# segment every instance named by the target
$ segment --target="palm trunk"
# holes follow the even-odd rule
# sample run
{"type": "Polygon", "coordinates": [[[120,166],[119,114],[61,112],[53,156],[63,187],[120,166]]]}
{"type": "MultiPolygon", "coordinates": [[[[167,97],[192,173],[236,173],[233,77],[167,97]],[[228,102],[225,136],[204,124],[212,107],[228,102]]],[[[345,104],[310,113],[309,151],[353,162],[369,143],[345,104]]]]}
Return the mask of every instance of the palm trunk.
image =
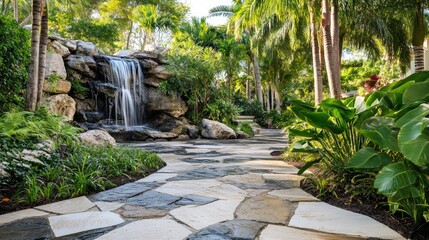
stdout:
{"type": "Polygon", "coordinates": [[[415,70],[416,72],[425,70],[424,69],[424,52],[423,45],[425,38],[424,15],[423,6],[422,4],[418,4],[416,11],[414,22],[413,31],[412,42],[414,54],[415,64],[415,70]]]}
{"type": "Polygon", "coordinates": [[[277,71],[275,79],[275,83],[274,88],[275,95],[276,109],[277,113],[279,113],[280,115],[281,109],[281,97],[280,93],[278,89],[279,89],[280,73],[281,72],[277,71]]]}
{"type": "Polygon", "coordinates": [[[28,81],[26,97],[26,104],[25,109],[28,111],[35,111],[37,97],[38,81],[39,54],[40,33],[41,15],[41,0],[33,0],[32,8],[33,18],[32,30],[31,47],[31,56],[30,61],[28,81]]]}
{"type": "Polygon", "coordinates": [[[267,85],[267,88],[265,92],[265,97],[266,103],[265,101],[266,107],[266,109],[269,113],[271,111],[270,102],[270,96],[269,85],[267,85]]]}
{"type": "Polygon", "coordinates": [[[311,3],[310,8],[310,21],[311,43],[312,48],[313,66],[314,83],[315,99],[315,104],[318,105],[323,99],[323,88],[322,73],[321,62],[319,54],[320,54],[319,50],[318,37],[314,10],[312,4],[314,3],[311,3]]]}
{"type": "Polygon", "coordinates": [[[255,56],[257,55],[252,54],[253,62],[253,67],[255,79],[255,85],[257,97],[257,101],[261,104],[263,104],[263,96],[261,79],[259,67],[258,58],[255,56]]]}
{"type": "Polygon", "coordinates": [[[338,0],[331,0],[331,36],[333,52],[334,66],[335,86],[337,89],[335,90],[341,94],[341,73],[340,75],[341,67],[340,56],[341,52],[340,45],[339,26],[338,19],[338,0]]]}
{"type": "Polygon", "coordinates": [[[133,29],[133,21],[131,21],[130,24],[130,29],[128,33],[126,45],[126,49],[129,49],[130,45],[130,41],[133,29]]]}
{"type": "MultiPolygon", "coordinates": [[[[251,90],[250,81],[248,77],[246,80],[246,97],[249,101],[251,98],[251,90]]],[[[247,62],[247,72],[248,76],[251,76],[252,75],[252,71],[251,66],[252,59],[249,59],[247,62]]]]}
{"type": "Polygon", "coordinates": [[[274,84],[272,83],[270,83],[271,97],[271,102],[270,100],[271,104],[271,109],[274,110],[275,108],[275,97],[274,88],[274,84]]]}
{"type": "Polygon", "coordinates": [[[14,18],[17,22],[19,17],[18,12],[18,0],[14,0],[14,9],[13,7],[14,13],[14,18]]]}
{"type": "Polygon", "coordinates": [[[43,86],[45,77],[46,63],[46,55],[48,39],[48,2],[46,1],[43,8],[43,13],[41,21],[41,31],[40,35],[39,54],[39,67],[38,72],[39,70],[38,79],[38,86],[37,101],[36,108],[39,108],[42,98],[43,90],[43,86]]]}
{"type": "Polygon", "coordinates": [[[333,54],[332,39],[330,29],[331,31],[330,18],[330,12],[329,7],[328,0],[322,0],[322,26],[324,42],[324,54],[326,69],[328,80],[330,92],[330,97],[340,99],[340,92],[337,90],[339,89],[337,85],[338,83],[335,76],[335,66],[333,54]]]}

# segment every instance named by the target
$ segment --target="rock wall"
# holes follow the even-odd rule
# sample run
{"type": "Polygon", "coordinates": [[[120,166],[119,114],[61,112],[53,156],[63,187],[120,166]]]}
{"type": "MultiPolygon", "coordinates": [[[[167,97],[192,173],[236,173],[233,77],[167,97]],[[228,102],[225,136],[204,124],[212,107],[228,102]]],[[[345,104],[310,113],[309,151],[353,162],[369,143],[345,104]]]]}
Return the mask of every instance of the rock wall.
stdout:
{"type": "MultiPolygon", "coordinates": [[[[108,83],[110,67],[93,43],[81,41],[70,40],[51,36],[48,43],[47,66],[45,83],[43,87],[45,95],[44,104],[54,113],[65,115],[70,121],[74,121],[82,127],[88,129],[96,129],[102,127],[109,115],[106,111],[109,97],[114,97],[115,89],[108,83]]],[[[165,63],[161,58],[162,50],[157,49],[153,51],[121,51],[117,56],[125,58],[133,58],[138,60],[142,68],[144,76],[144,84],[146,88],[145,100],[146,104],[145,109],[137,109],[137,111],[144,111],[148,126],[163,132],[171,132],[178,135],[184,133],[189,128],[188,123],[184,116],[188,109],[185,103],[179,96],[167,95],[158,89],[160,82],[167,79],[171,76],[165,69],[165,63]]]]}

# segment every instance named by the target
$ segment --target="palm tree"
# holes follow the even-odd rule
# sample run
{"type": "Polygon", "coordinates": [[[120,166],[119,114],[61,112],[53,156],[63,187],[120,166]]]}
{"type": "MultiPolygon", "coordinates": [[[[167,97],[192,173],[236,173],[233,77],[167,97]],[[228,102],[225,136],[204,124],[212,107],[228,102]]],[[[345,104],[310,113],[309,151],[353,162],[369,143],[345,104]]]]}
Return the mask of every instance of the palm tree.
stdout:
{"type": "Polygon", "coordinates": [[[36,109],[37,96],[38,90],[39,56],[40,40],[41,18],[41,14],[42,0],[33,0],[32,5],[32,15],[33,19],[31,39],[31,56],[30,61],[28,81],[26,99],[26,103],[25,110],[32,111],[36,109]]]}
{"type": "Polygon", "coordinates": [[[323,89],[322,72],[321,61],[319,53],[320,52],[319,45],[317,26],[316,22],[315,5],[315,0],[311,0],[308,6],[310,21],[311,49],[312,47],[312,60],[313,70],[314,82],[315,100],[315,104],[318,105],[323,99],[323,89]]]}
{"type": "Polygon", "coordinates": [[[425,70],[424,69],[424,53],[423,44],[426,36],[426,32],[427,24],[425,21],[424,16],[424,6],[422,2],[418,2],[415,7],[414,20],[412,36],[412,43],[415,62],[415,70],[416,72],[425,70]]]}
{"type": "Polygon", "coordinates": [[[40,104],[42,100],[43,88],[45,76],[46,64],[46,55],[48,39],[48,19],[49,21],[48,14],[48,2],[45,2],[44,4],[41,21],[40,43],[39,46],[39,60],[38,77],[37,100],[36,108],[40,107],[40,104]]]}

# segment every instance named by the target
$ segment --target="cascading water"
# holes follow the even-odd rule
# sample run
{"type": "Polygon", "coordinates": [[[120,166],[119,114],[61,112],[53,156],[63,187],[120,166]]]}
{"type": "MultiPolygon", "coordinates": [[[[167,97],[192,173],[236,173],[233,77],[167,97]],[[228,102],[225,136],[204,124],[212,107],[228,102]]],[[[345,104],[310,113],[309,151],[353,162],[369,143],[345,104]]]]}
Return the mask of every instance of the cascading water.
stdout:
{"type": "Polygon", "coordinates": [[[144,103],[145,91],[143,82],[144,78],[140,63],[135,59],[127,59],[109,56],[105,56],[111,68],[111,82],[116,88],[116,92],[114,98],[114,102],[109,103],[109,118],[115,121],[115,125],[123,125],[118,123],[124,122],[122,123],[126,128],[143,124],[144,116],[144,103]],[[111,116],[112,112],[112,106],[114,109],[113,116],[111,116]]]}

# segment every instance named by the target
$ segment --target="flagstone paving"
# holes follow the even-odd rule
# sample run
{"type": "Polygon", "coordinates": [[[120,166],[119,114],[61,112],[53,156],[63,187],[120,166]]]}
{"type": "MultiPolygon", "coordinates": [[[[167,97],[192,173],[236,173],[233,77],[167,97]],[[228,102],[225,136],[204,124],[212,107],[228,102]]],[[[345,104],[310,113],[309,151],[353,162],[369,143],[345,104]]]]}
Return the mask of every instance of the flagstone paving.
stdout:
{"type": "Polygon", "coordinates": [[[192,140],[177,142],[156,142],[128,144],[135,147],[159,153],[168,165],[156,173],[132,183],[89,196],[85,196],[0,216],[0,239],[120,239],[173,240],[177,239],[204,240],[252,239],[266,240],[289,239],[404,239],[401,235],[384,225],[368,217],[337,208],[322,202],[300,189],[299,184],[302,177],[297,175],[297,169],[275,157],[271,156],[270,152],[282,150],[289,141],[279,130],[262,130],[260,134],[251,139],[231,140],[192,140]]]}

